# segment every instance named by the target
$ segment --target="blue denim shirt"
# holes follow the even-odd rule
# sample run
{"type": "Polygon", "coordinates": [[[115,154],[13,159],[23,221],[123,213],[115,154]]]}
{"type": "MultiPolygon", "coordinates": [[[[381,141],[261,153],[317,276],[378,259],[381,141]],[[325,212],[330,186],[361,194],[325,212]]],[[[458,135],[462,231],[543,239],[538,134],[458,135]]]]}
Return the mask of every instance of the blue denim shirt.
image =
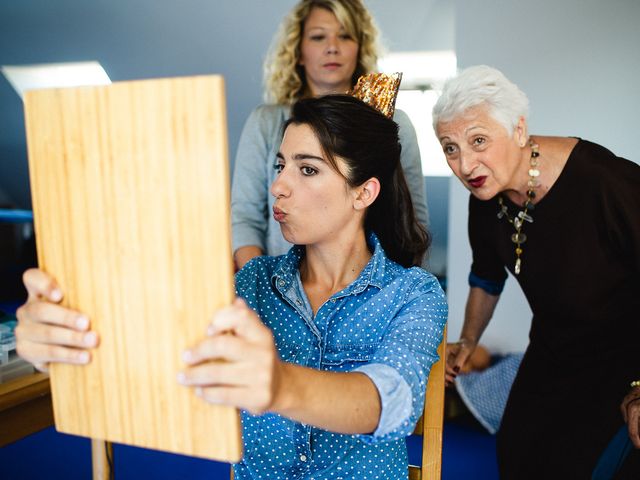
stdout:
{"type": "Polygon", "coordinates": [[[252,415],[242,412],[244,459],[234,467],[237,480],[254,479],[407,479],[408,467],[405,437],[410,435],[422,412],[426,382],[431,366],[438,358],[436,350],[441,340],[447,316],[446,300],[437,280],[429,273],[418,267],[407,269],[388,259],[375,234],[370,234],[368,240],[373,256],[355,281],[323,304],[314,316],[301,282],[298,267],[305,248],[295,246],[285,255],[277,257],[257,257],[236,274],[237,295],[245,299],[272,331],[282,360],[325,371],[362,372],[370,377],[380,393],[382,409],[378,428],[369,435],[337,434],[293,421],[276,414],[252,415]]]}

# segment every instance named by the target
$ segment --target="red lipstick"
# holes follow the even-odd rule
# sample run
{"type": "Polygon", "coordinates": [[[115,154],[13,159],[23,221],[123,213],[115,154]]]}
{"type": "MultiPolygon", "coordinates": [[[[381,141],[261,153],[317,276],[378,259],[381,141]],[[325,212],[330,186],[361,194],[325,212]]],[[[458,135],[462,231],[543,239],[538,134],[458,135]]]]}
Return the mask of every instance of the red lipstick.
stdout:
{"type": "Polygon", "coordinates": [[[468,180],[469,185],[474,188],[479,188],[483,186],[487,178],[487,176],[479,176],[468,180]]]}

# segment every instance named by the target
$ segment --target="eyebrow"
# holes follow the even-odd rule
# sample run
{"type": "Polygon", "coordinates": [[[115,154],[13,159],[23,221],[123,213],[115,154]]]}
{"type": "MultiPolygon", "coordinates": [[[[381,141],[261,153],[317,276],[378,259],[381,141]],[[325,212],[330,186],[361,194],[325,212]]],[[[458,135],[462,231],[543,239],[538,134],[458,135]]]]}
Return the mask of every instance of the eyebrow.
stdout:
{"type": "MultiPolygon", "coordinates": [[[[468,135],[470,131],[480,128],[481,129],[487,128],[481,125],[473,125],[469,127],[463,132],[466,135],[468,135]]],[[[444,136],[440,137],[438,137],[440,142],[451,138],[447,135],[444,136]]]]}
{"type": "Polygon", "coordinates": [[[475,125],[472,125],[465,130],[465,133],[468,133],[473,130],[478,129],[486,129],[486,127],[482,125],[478,125],[474,124],[475,125]]]}
{"type": "MultiPolygon", "coordinates": [[[[298,153],[294,155],[292,159],[295,160],[299,161],[306,160],[314,160],[318,161],[325,162],[325,159],[321,157],[314,155],[306,153],[298,153]]],[[[283,154],[279,151],[276,155],[276,157],[284,160],[285,159],[283,154]]]]}
{"type": "MultiPolygon", "coordinates": [[[[305,29],[305,33],[310,33],[314,30],[319,30],[323,33],[327,31],[332,31],[333,27],[322,25],[313,25],[306,28],[305,29]]],[[[348,33],[345,27],[341,26],[338,30],[339,33],[348,33]]]]}

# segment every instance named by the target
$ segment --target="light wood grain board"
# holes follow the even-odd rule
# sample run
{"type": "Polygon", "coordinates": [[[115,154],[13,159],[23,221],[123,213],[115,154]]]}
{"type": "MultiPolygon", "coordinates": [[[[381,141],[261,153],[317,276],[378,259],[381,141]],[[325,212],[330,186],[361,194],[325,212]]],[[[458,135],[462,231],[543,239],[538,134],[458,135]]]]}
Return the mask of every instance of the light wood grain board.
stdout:
{"type": "Polygon", "coordinates": [[[234,295],[230,234],[230,202],[224,81],[218,75],[115,83],[108,86],[31,91],[24,98],[31,184],[39,265],[57,279],[66,295],[62,304],[86,313],[102,339],[89,366],[52,365],[51,378],[56,427],[59,431],[132,445],[221,460],[238,461],[242,448],[239,417],[235,409],[207,404],[175,380],[182,367],[181,351],[203,337],[213,310],[230,303],[234,295]]]}

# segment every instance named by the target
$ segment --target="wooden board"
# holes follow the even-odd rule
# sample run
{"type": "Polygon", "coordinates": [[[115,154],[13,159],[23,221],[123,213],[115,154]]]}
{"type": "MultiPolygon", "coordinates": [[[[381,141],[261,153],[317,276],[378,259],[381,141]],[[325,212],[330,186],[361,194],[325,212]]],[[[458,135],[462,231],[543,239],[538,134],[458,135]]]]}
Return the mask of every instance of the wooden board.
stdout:
{"type": "Polygon", "coordinates": [[[31,91],[24,98],[31,184],[39,265],[57,279],[65,293],[64,305],[87,313],[102,340],[89,366],[52,365],[51,378],[56,427],[59,431],[132,445],[221,460],[237,461],[241,455],[240,421],[236,409],[206,404],[175,380],[183,366],[181,351],[203,337],[213,310],[230,303],[234,295],[230,232],[230,202],[224,81],[219,75],[116,83],[108,86],[31,91]]]}

